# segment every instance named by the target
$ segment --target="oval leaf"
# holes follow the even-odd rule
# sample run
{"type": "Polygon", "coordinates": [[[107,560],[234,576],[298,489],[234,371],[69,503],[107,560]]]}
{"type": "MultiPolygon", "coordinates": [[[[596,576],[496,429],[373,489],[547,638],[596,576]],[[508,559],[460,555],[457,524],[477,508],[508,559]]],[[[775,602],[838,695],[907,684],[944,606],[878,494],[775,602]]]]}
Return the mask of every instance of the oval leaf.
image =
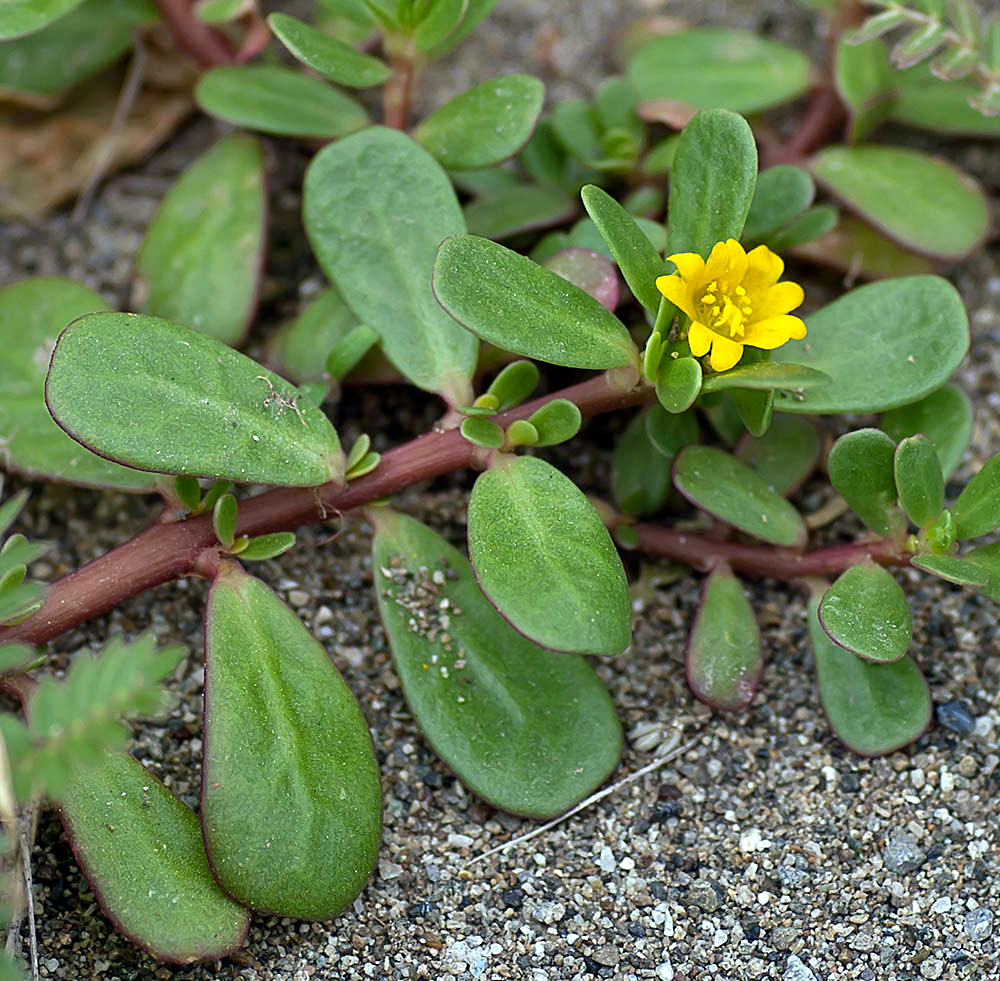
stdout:
{"type": "Polygon", "coordinates": [[[927,729],[932,717],[932,706],[929,689],[917,666],[909,657],[903,657],[891,664],[873,664],[860,659],[831,641],[820,624],[818,614],[819,596],[814,594],[809,607],[809,629],[816,667],[820,699],[831,726],[838,737],[853,751],[866,756],[877,756],[890,753],[914,741],[927,729]]]}
{"type": "Polygon", "coordinates": [[[545,261],[544,266],[593,297],[607,310],[612,311],[617,307],[619,300],[619,281],[617,271],[609,259],[603,255],[585,248],[572,246],[555,253],[545,261]]]}
{"type": "Polygon", "coordinates": [[[814,471],[819,461],[822,445],[821,438],[815,426],[805,418],[778,413],[774,415],[766,433],[760,437],[747,436],[740,441],[734,455],[747,464],[765,480],[772,490],[784,496],[794,493],[814,471]]]}
{"type": "Polygon", "coordinates": [[[829,376],[822,372],[804,365],[765,361],[742,364],[726,372],[712,374],[706,378],[702,386],[702,391],[707,392],[729,389],[782,390],[799,392],[809,388],[828,384],[831,380],[829,376]]]}
{"type": "Polygon", "coordinates": [[[247,135],[234,134],[223,139],[187,169],[168,192],[152,220],[137,257],[139,311],[186,325],[235,347],[248,327],[254,309],[263,262],[265,200],[263,162],[259,144],[247,135]]]}
{"type": "Polygon", "coordinates": [[[185,327],[147,316],[109,313],[88,315],[73,322],[58,338],[46,384],[46,401],[55,420],[78,441],[102,455],[140,469],[163,473],[220,478],[246,483],[310,486],[343,479],[343,457],[335,430],[321,410],[298,402],[299,392],[287,382],[224,344],[185,327]]]}
{"type": "Polygon", "coordinates": [[[576,404],[567,399],[560,398],[549,401],[530,416],[527,421],[537,432],[537,439],[533,444],[540,447],[559,444],[571,439],[579,432],[582,422],[582,415],[576,404]]]}
{"type": "Polygon", "coordinates": [[[953,511],[957,536],[961,538],[974,538],[987,534],[1000,526],[1000,453],[991,458],[964,488],[954,506],[953,511]]]}
{"type": "Polygon", "coordinates": [[[806,210],[812,202],[815,192],[814,184],[809,174],[799,167],[782,165],[762,170],[758,176],[754,194],[743,230],[742,237],[745,242],[758,242],[782,228],[806,210]]]}
{"type": "Polygon", "coordinates": [[[374,867],[381,830],[381,786],[370,734],[360,709],[327,654],[297,617],[268,587],[230,563],[212,585],[206,615],[205,727],[201,814],[205,843],[215,876],[227,893],[250,907],[304,919],[327,919],[344,908],[359,894],[374,867]]]}
{"type": "Polygon", "coordinates": [[[892,439],[878,429],[868,428],[846,434],[838,439],[831,450],[828,461],[829,476],[834,487],[868,527],[880,535],[889,535],[901,521],[895,505],[897,497],[894,469],[896,446],[892,439]]]}
{"type": "Polygon", "coordinates": [[[966,353],[969,342],[968,323],[963,303],[952,285],[936,276],[913,276],[859,287],[806,318],[807,338],[789,342],[781,350],[787,360],[820,370],[832,378],[829,384],[805,391],[800,398],[781,400],[780,411],[817,414],[878,412],[914,402],[942,385],[966,353]]]}
{"type": "Polygon", "coordinates": [[[731,525],[759,539],[779,545],[793,547],[805,545],[807,532],[801,516],[791,504],[769,487],[766,481],[743,462],[716,448],[691,445],[681,452],[674,465],[674,483],[689,501],[731,525]]]}
{"type": "Polygon", "coordinates": [[[411,711],[435,751],[472,791],[503,810],[541,819],[560,814],[599,785],[617,764],[621,753],[621,731],[610,699],[588,663],[582,658],[539,648],[512,629],[486,600],[476,584],[468,560],[429,528],[409,517],[382,509],[371,513],[376,529],[373,560],[379,609],[392,647],[394,664],[411,711]]]}
{"type": "Polygon", "coordinates": [[[220,959],[243,945],[249,925],[248,912],[221,891],[209,868],[196,815],[129,754],[109,752],[99,764],[77,772],[59,798],[59,812],[75,856],[105,914],[127,938],[157,958],[175,963],[220,959]]]}
{"type": "Polygon", "coordinates": [[[260,64],[249,66],[225,66],[212,69],[203,75],[195,90],[195,99],[205,112],[231,123],[277,135],[333,139],[344,136],[368,125],[368,114],[358,102],[322,81],[281,66],[260,64]]]}
{"type": "Polygon", "coordinates": [[[0,9],[0,40],[7,40],[29,34],[40,30],[64,15],[80,4],[82,0],[7,0],[0,9]]]}
{"type": "Polygon", "coordinates": [[[274,33],[295,58],[332,82],[354,88],[365,88],[382,84],[392,76],[392,69],[379,59],[363,53],[343,41],[322,32],[300,20],[282,13],[274,13],[267,18],[267,22],[274,33]]]}
{"type": "Polygon", "coordinates": [[[497,412],[502,412],[521,404],[530,396],[537,386],[539,379],[538,367],[531,361],[516,361],[504,367],[497,375],[486,392],[497,400],[497,412]]]}
{"type": "Polygon", "coordinates": [[[895,481],[901,506],[914,524],[921,528],[931,525],[939,517],[944,501],[944,480],[940,463],[935,448],[929,439],[921,434],[905,438],[896,448],[894,464],[895,481]]]}
{"type": "Polygon", "coordinates": [[[686,671],[688,683],[696,697],[715,708],[725,711],[740,711],[751,702],[763,672],[764,661],[759,630],[754,614],[741,583],[723,563],[713,571],[706,581],[686,650],[686,671]]]}
{"type": "Polygon", "coordinates": [[[845,571],[824,594],[818,612],[820,624],[834,643],[864,660],[882,664],[894,662],[905,656],[912,638],[911,616],[905,595],[892,574],[874,563],[853,566],[845,571]]]}
{"type": "Polygon", "coordinates": [[[910,560],[912,565],[952,583],[971,588],[987,588],[990,583],[990,574],[986,569],[972,561],[953,555],[929,553],[921,553],[910,560]]]}
{"type": "Polygon", "coordinates": [[[967,395],[955,385],[948,384],[917,402],[891,410],[881,418],[881,428],[896,441],[921,433],[928,438],[936,449],[945,479],[951,476],[961,461],[970,442],[973,416],[971,403],[967,395]]]}
{"type": "Polygon", "coordinates": [[[476,169],[497,164],[518,152],[528,142],[541,111],[545,86],[536,78],[526,75],[508,75],[491,79],[468,90],[437,109],[415,128],[413,136],[427,151],[445,167],[456,170],[476,169]]]}
{"type": "MultiPolygon", "coordinates": [[[[630,515],[645,516],[656,512],[663,506],[670,492],[673,456],[660,453],[652,445],[646,428],[646,411],[635,416],[617,442],[612,459],[612,489],[615,502],[622,511],[630,515]]],[[[689,416],[667,416],[671,419],[690,419],[689,416]]]]}
{"type": "Polygon", "coordinates": [[[475,369],[478,343],[440,308],[431,290],[430,280],[436,249],[443,238],[464,231],[464,223],[454,190],[438,164],[405,134],[383,128],[373,128],[327,147],[316,156],[307,171],[304,190],[304,218],[310,241],[327,275],[335,283],[360,322],[378,331],[387,357],[418,387],[442,394],[453,406],[471,403],[469,380],[475,369]]]}
{"type": "Polygon", "coordinates": [[[558,275],[492,241],[470,235],[457,235],[442,241],[434,266],[433,289],[442,306],[460,323],[479,336],[500,348],[550,363],[579,368],[611,369],[637,362],[638,353],[625,326],[596,300],[558,275]]]}
{"type": "Polygon", "coordinates": [[[670,186],[667,226],[668,250],[669,254],[697,252],[707,259],[714,245],[728,239],[740,239],[755,191],[757,168],[757,152],[753,135],[745,119],[725,108],[700,111],[684,129],[674,158],[670,186]]]}
{"type": "Polygon", "coordinates": [[[496,240],[504,240],[524,232],[544,229],[572,219],[579,209],[576,203],[562,188],[518,183],[483,196],[465,206],[464,215],[469,233],[496,240]]]}
{"type": "Polygon", "coordinates": [[[655,386],[656,394],[660,404],[669,412],[676,414],[683,413],[692,406],[702,389],[702,369],[699,361],[691,357],[672,358],[668,354],[661,362],[655,386]]]}
{"type": "Polygon", "coordinates": [[[627,74],[642,100],[669,99],[700,109],[720,107],[744,113],[754,112],[794,99],[808,87],[811,68],[805,56],[790,47],[746,31],[710,27],[685,31],[656,38],[640,46],[629,60],[627,74]]]}
{"type": "Polygon", "coordinates": [[[944,258],[961,258],[976,248],[986,234],[988,223],[987,201],[977,183],[969,176],[946,161],[920,152],[898,148],[866,146],[862,147],[830,147],[816,156],[811,163],[812,173],[826,188],[869,221],[908,248],[944,258]]]}
{"type": "Polygon", "coordinates": [[[469,502],[468,535],[470,556],[479,584],[490,601],[518,631],[543,646],[558,650],[589,654],[618,654],[626,648],[631,636],[631,606],[622,563],[608,533],[594,509],[574,483],[549,464],[534,457],[507,457],[500,459],[477,479],[469,502]]]}

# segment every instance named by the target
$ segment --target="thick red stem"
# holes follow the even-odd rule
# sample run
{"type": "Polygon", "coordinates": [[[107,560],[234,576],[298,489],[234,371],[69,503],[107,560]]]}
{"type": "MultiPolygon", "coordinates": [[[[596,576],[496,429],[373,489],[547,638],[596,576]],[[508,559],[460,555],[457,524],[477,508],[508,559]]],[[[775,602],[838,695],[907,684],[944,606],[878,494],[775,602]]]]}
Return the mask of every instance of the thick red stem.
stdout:
{"type": "Polygon", "coordinates": [[[223,36],[201,21],[195,16],[192,7],[192,0],[155,0],[164,20],[170,28],[180,46],[204,68],[208,68],[235,63],[236,59],[234,53],[223,36]]]}

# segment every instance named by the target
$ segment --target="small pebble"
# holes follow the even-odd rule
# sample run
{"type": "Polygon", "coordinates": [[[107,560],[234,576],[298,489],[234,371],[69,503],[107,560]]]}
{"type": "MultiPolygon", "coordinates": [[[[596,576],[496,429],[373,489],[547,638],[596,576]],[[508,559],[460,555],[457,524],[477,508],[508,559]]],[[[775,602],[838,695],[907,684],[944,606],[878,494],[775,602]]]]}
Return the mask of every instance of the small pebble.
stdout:
{"type": "Polygon", "coordinates": [[[379,862],[379,875],[384,880],[389,880],[397,878],[402,873],[403,869],[400,865],[389,861],[383,860],[379,862]]]}
{"type": "Polygon", "coordinates": [[[950,897],[944,896],[938,899],[931,905],[930,909],[932,913],[939,914],[948,912],[951,908],[952,903],[950,897]]]}
{"type": "Polygon", "coordinates": [[[986,907],[979,907],[967,912],[964,919],[964,929],[973,940],[978,942],[988,939],[992,934],[994,918],[993,911],[986,907]]]}
{"type": "Polygon", "coordinates": [[[603,872],[608,873],[615,871],[617,864],[611,848],[606,845],[602,847],[599,860],[599,866],[603,872]]]}
{"type": "Polygon", "coordinates": [[[618,965],[620,958],[620,954],[618,948],[612,944],[605,944],[593,952],[592,959],[602,966],[610,967],[614,967],[618,965]]]}
{"type": "Polygon", "coordinates": [[[699,908],[708,913],[714,912],[719,908],[720,900],[718,895],[710,883],[704,880],[697,880],[690,887],[685,897],[686,905],[699,908]]]}
{"type": "Polygon", "coordinates": [[[549,925],[559,922],[566,915],[566,908],[563,903],[556,901],[545,901],[537,906],[532,914],[533,919],[539,922],[549,925]]]}
{"type": "Polygon", "coordinates": [[[908,832],[896,830],[892,832],[886,846],[884,856],[885,866],[890,872],[905,873],[913,871],[921,866],[926,859],[926,854],[919,846],[915,837],[908,832]]]}
{"type": "Polygon", "coordinates": [[[969,706],[964,700],[957,699],[938,706],[936,710],[937,722],[944,727],[960,734],[965,735],[972,733],[975,729],[976,721],[969,706]]]}
{"type": "Polygon", "coordinates": [[[929,957],[921,964],[920,971],[921,977],[933,980],[941,977],[943,970],[943,963],[940,959],[933,957],[929,957]]]}
{"type": "Polygon", "coordinates": [[[817,981],[816,976],[808,966],[795,954],[790,954],[788,958],[783,976],[783,981],[817,981]]]}
{"type": "Polygon", "coordinates": [[[965,755],[959,762],[957,768],[960,775],[969,778],[973,777],[977,774],[979,767],[978,763],[975,758],[970,755],[965,755]]]}

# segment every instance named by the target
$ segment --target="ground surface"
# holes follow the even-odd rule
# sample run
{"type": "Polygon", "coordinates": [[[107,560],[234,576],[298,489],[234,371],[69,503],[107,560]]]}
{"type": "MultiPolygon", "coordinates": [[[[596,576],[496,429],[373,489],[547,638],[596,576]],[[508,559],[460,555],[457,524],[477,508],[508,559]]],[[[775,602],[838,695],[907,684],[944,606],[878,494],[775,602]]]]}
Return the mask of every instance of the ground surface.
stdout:
{"type": "MultiPolygon", "coordinates": [[[[864,760],[845,751],[830,734],[815,697],[802,597],[782,586],[760,582],[752,587],[770,662],[750,710],[724,719],[693,701],[683,682],[682,645],[698,595],[695,578],[658,582],[654,566],[637,596],[637,625],[631,654],[600,667],[629,735],[618,778],[633,772],[674,742],[697,741],[679,761],[631,785],[543,836],[469,868],[467,861],[531,826],[472,799],[427,749],[404,704],[374,609],[366,527],[353,522],[334,543],[325,528],[304,533],[303,547],[260,571],[315,629],[357,695],[374,733],[383,773],[385,826],[379,870],[350,912],[324,925],[256,917],[246,949],[223,963],[177,968],[156,964],[115,934],[92,900],[53,814],[43,814],[33,860],[42,978],[113,981],[155,978],[211,979],[512,978],[539,981],[578,978],[781,978],[790,981],[1000,978],[1000,768],[1000,663],[996,655],[996,610],[988,602],[923,578],[904,576],[916,616],[915,656],[928,675],[936,705],[964,699],[976,728],[965,736],[938,724],[914,746],[884,759],[864,760]]],[[[501,0],[498,12],[455,59],[428,77],[426,103],[505,70],[540,73],[556,97],[583,94],[611,63],[612,40],[624,24],[659,5],[652,3],[501,0]]],[[[215,136],[215,126],[203,121],[186,129],[147,165],[109,181],[82,230],[59,215],[37,228],[7,226],[0,251],[0,277],[5,283],[36,273],[72,274],[101,289],[113,303],[128,295],[131,256],[153,208],[174,174],[215,136]]],[[[194,582],[164,587],[57,641],[59,656],[120,629],[130,633],[149,627],[190,647],[177,706],[165,722],[137,730],[137,755],[191,804],[196,803],[200,749],[201,612],[205,587],[194,582]]],[[[1000,257],[995,246],[948,273],[969,307],[974,347],[958,378],[977,403],[977,425],[965,472],[1000,447],[1000,257]]],[[[50,570],[58,576],[142,528],[148,515],[142,499],[39,486],[24,530],[59,542],[50,570]]],[[[267,327],[296,310],[302,276],[317,280],[294,220],[298,204],[292,176],[307,157],[283,148],[271,156],[278,237],[272,246],[262,319],[267,327]]],[[[756,27],[814,50],[821,45],[808,12],[789,1],[673,4],[666,11],[704,22],[756,27]]],[[[348,444],[359,419],[388,446],[430,424],[436,407],[402,395],[347,398],[339,414],[348,444]]],[[[460,477],[403,495],[400,505],[461,541],[466,482],[460,477]]],[[[563,456],[594,490],[607,482],[608,423],[563,456]]],[[[960,143],[940,148],[988,183],[996,200],[1000,155],[995,146],[960,143]]],[[[802,272],[808,295],[822,298],[836,282],[828,275],[802,272]]],[[[845,519],[837,533],[857,530],[845,519]]]]}

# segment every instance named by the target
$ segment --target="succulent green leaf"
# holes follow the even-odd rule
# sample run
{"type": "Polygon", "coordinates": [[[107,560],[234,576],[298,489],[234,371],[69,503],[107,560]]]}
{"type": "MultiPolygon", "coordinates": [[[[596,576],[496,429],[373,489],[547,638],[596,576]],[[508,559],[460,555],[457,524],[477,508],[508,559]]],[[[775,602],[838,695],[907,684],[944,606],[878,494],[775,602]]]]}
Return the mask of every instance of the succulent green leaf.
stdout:
{"type": "Polygon", "coordinates": [[[905,656],[912,639],[911,617],[905,594],[890,572],[873,562],[852,566],[843,573],[824,594],[818,610],[820,624],[831,640],[845,650],[867,661],[884,664],[894,662],[905,656]]]}
{"type": "Polygon", "coordinates": [[[688,683],[696,697],[721,711],[740,711],[749,705],[762,676],[764,660],[759,629],[754,614],[741,583],[726,564],[722,563],[714,569],[705,584],[686,650],[686,671],[688,683]]]}
{"type": "Polygon", "coordinates": [[[281,326],[269,339],[267,347],[268,358],[283,375],[298,383],[328,381],[329,377],[326,365],[327,358],[340,341],[344,340],[358,324],[356,318],[336,288],[330,287],[315,297],[295,319],[281,326]]]}
{"type": "Polygon", "coordinates": [[[962,491],[952,510],[958,539],[975,538],[989,533],[1000,526],[1000,454],[996,454],[977,472],[962,491]]]}
{"type": "Polygon", "coordinates": [[[780,411],[817,414],[878,412],[917,401],[941,386],[966,354],[969,342],[968,324],[964,306],[955,289],[947,281],[935,276],[914,276],[860,286],[806,318],[807,337],[783,346],[782,355],[790,361],[822,371],[833,379],[829,384],[804,391],[801,398],[781,400],[780,411]]]}
{"type": "MultiPolygon", "coordinates": [[[[456,29],[452,31],[441,41],[426,51],[428,57],[434,59],[440,58],[445,54],[460,44],[489,14],[498,0],[468,0],[463,17],[456,29]]],[[[417,40],[420,41],[420,32],[418,28],[417,40]]]]}
{"type": "Polygon", "coordinates": [[[289,550],[295,544],[296,538],[295,533],[287,532],[282,532],[258,536],[250,539],[249,543],[239,554],[240,561],[260,561],[277,557],[289,550]]]}
{"type": "Polygon", "coordinates": [[[623,197],[621,203],[626,212],[636,218],[640,217],[649,220],[654,220],[663,212],[666,202],[666,196],[663,189],[649,185],[643,185],[628,193],[623,197]]]}
{"type": "Polygon", "coordinates": [[[900,515],[896,508],[897,492],[894,469],[896,446],[891,438],[878,429],[866,428],[848,433],[838,439],[831,450],[828,462],[830,480],[836,490],[869,528],[881,535],[889,535],[900,522],[900,515]]]}
{"type": "Polygon", "coordinates": [[[683,130],[673,165],[670,186],[667,226],[668,253],[697,252],[707,259],[714,245],[729,238],[740,239],[755,191],[757,168],[756,144],[749,126],[742,117],[726,109],[710,109],[698,112],[683,130]]]}
{"type": "Polygon", "coordinates": [[[889,117],[896,99],[895,85],[897,76],[890,65],[886,47],[879,39],[871,39],[860,43],[842,40],[836,50],[834,71],[835,85],[840,98],[849,108],[851,117],[849,135],[851,143],[863,140],[877,125],[889,117]]]}
{"type": "Polygon", "coordinates": [[[502,412],[521,404],[532,394],[538,384],[539,374],[537,366],[531,361],[519,360],[505,366],[494,379],[487,390],[487,394],[494,397],[497,403],[496,412],[502,412]]]}
{"type": "MultiPolygon", "coordinates": [[[[664,505],[672,486],[671,480],[673,456],[661,453],[653,446],[647,430],[647,415],[650,410],[645,410],[634,417],[618,441],[612,459],[612,489],[615,502],[622,511],[630,515],[643,516],[655,513],[664,505]]],[[[690,419],[690,415],[672,416],[657,406],[669,419],[690,419]]]]}
{"type": "Polygon", "coordinates": [[[782,252],[815,240],[831,232],[838,224],[840,216],[836,208],[827,204],[819,204],[811,207],[783,228],[771,234],[766,242],[773,250],[782,252]]]}
{"type": "Polygon", "coordinates": [[[468,528],[469,554],[480,585],[489,600],[520,633],[547,648],[585,654],[619,654],[628,644],[631,634],[631,607],[624,570],[608,532],[583,493],[563,474],[539,458],[506,456],[477,478],[469,503],[468,528]]]}
{"type": "Polygon", "coordinates": [[[331,378],[341,380],[362,363],[379,341],[379,335],[374,329],[365,325],[359,325],[354,327],[336,343],[326,358],[326,369],[331,378]]]}
{"type": "Polygon", "coordinates": [[[490,419],[473,416],[463,420],[460,427],[461,435],[469,442],[482,447],[492,449],[498,449],[504,445],[505,439],[504,429],[490,419]]]}
{"type": "MultiPolygon", "coordinates": [[[[0,506],[0,537],[6,532],[26,504],[31,492],[24,488],[0,506]]],[[[3,486],[2,478],[0,478],[0,492],[3,486]]]]}
{"type": "Polygon", "coordinates": [[[347,481],[355,480],[373,471],[378,465],[381,459],[381,454],[369,450],[357,463],[347,469],[346,476],[347,481]]]}
{"type": "Polygon", "coordinates": [[[985,594],[996,602],[1000,602],[1000,542],[994,542],[987,545],[978,547],[965,554],[963,558],[970,563],[973,563],[988,575],[988,583],[984,590],[985,594]]]}
{"type": "Polygon", "coordinates": [[[505,811],[541,818],[557,815],[598,786],[619,761],[622,735],[610,699],[585,659],[540,648],[521,636],[494,610],[477,586],[468,560],[433,531],[410,517],[381,509],[371,514],[376,527],[373,561],[379,607],[392,648],[394,664],[411,711],[435,751],[472,791],[505,811]],[[423,591],[432,591],[436,602],[429,607],[422,604],[423,591]]]}
{"type": "Polygon", "coordinates": [[[971,588],[988,588],[991,578],[989,571],[973,561],[953,555],[928,552],[917,554],[910,562],[915,567],[921,569],[952,583],[971,588]]]}
{"type": "Polygon", "coordinates": [[[315,157],[306,174],[304,194],[304,219],[311,244],[329,278],[335,283],[360,322],[377,331],[389,360],[418,387],[442,394],[451,405],[464,405],[472,401],[469,381],[475,369],[478,343],[442,310],[432,294],[430,281],[437,245],[448,236],[464,231],[464,223],[454,190],[440,166],[410,138],[397,131],[379,127],[355,135],[325,148],[315,157]]]}
{"type": "Polygon", "coordinates": [[[382,84],[392,76],[392,69],[381,60],[358,51],[355,47],[320,31],[300,20],[282,13],[274,13],[267,18],[267,22],[273,32],[296,59],[332,82],[354,88],[365,88],[382,84]]]}
{"type": "Polygon", "coordinates": [[[291,610],[266,585],[230,564],[213,583],[206,614],[205,730],[201,814],[205,843],[215,876],[227,893],[249,907],[304,919],[328,919],[349,904],[362,889],[375,864],[381,828],[381,787],[371,737],[360,708],[328,656],[291,610]]]}
{"type": "Polygon", "coordinates": [[[944,502],[944,480],[939,458],[931,440],[921,434],[904,438],[896,448],[894,462],[895,482],[901,506],[914,524],[921,528],[931,525],[940,515],[944,502]]]}
{"type": "Polygon", "coordinates": [[[582,415],[576,404],[567,399],[560,398],[549,401],[530,416],[527,421],[536,429],[537,437],[533,445],[541,447],[559,444],[571,439],[579,432],[582,422],[582,415]]]}
{"type": "Polygon", "coordinates": [[[34,0],[35,10],[61,8],[66,13],[42,32],[12,40],[4,40],[18,34],[30,34],[25,30],[15,30],[16,23],[24,27],[27,3],[7,0],[0,4],[0,58],[0,88],[42,97],[43,101],[96,74],[119,59],[132,45],[135,30],[153,23],[157,18],[156,7],[147,0],[87,0],[83,3],[52,0],[34,0]]]}
{"type": "Polygon", "coordinates": [[[746,434],[746,428],[740,413],[730,393],[711,393],[699,400],[698,406],[704,414],[718,437],[729,447],[734,447],[746,434]]]}
{"type": "Polygon", "coordinates": [[[491,79],[468,90],[437,109],[424,119],[413,131],[413,138],[446,168],[457,170],[474,169],[494,165],[517,153],[528,142],[541,111],[545,88],[540,80],[528,75],[508,75],[491,79]]]}
{"type": "Polygon", "coordinates": [[[147,231],[137,257],[139,312],[184,324],[234,347],[238,345],[248,326],[255,307],[263,261],[265,199],[263,161],[259,143],[248,135],[234,134],[224,138],[185,170],[164,198],[147,231]]]}
{"type": "Polygon", "coordinates": [[[744,363],[728,371],[709,375],[702,384],[702,392],[709,392],[730,389],[784,390],[799,391],[828,384],[831,380],[827,374],[804,365],[766,361],[744,363]]]}
{"type": "Polygon", "coordinates": [[[537,430],[528,420],[520,419],[511,423],[506,430],[505,441],[508,449],[520,446],[535,446],[540,438],[537,430]]]}
{"type": "Polygon", "coordinates": [[[742,113],[751,113],[792,100],[806,91],[812,66],[803,54],[787,46],[746,31],[708,27],[695,29],[656,38],[640,46],[629,59],[627,77],[637,89],[641,100],[671,99],[699,109],[723,108],[742,113]]]}
{"type": "Polygon", "coordinates": [[[650,313],[657,314],[662,297],[655,285],[656,277],[664,273],[664,262],[635,220],[623,207],[602,189],[594,185],[587,185],[582,189],[581,196],[588,213],[599,231],[633,294],[650,313]]]}
{"type": "Polygon", "coordinates": [[[433,289],[441,305],[460,323],[488,342],[512,352],[555,364],[603,370],[624,366],[637,361],[638,353],[625,326],[595,299],[554,273],[492,241],[468,234],[449,237],[441,244],[434,267],[433,289]]]}
{"type": "Polygon", "coordinates": [[[483,196],[464,207],[464,218],[470,233],[497,240],[507,239],[527,231],[534,231],[560,224],[572,218],[577,212],[577,203],[561,188],[518,183],[483,196]]]}
{"type": "Polygon", "coordinates": [[[203,111],[231,123],[271,134],[306,138],[337,139],[369,125],[368,115],[360,103],[321,80],[278,65],[257,64],[216,67],[204,74],[195,89],[195,98],[203,111]]]}
{"type": "Polygon", "coordinates": [[[747,464],[764,479],[772,490],[784,496],[794,493],[812,473],[818,464],[822,446],[821,438],[816,428],[807,418],[776,412],[766,433],[760,437],[748,436],[741,440],[734,455],[747,464]]]}
{"type": "Polygon", "coordinates": [[[0,289],[0,338],[4,352],[3,394],[0,398],[0,456],[6,468],[30,475],[90,486],[110,487],[128,491],[152,491],[156,480],[143,472],[129,469],[98,457],[67,436],[52,419],[45,405],[44,388],[50,355],[60,331],[70,322],[84,314],[108,309],[104,300],[90,289],[69,280],[50,277],[37,277],[0,289]]]}
{"type": "Polygon", "coordinates": [[[98,766],[77,771],[58,799],[59,813],[77,859],[107,917],[135,944],[160,959],[181,964],[221,958],[243,945],[249,925],[248,911],[221,891],[209,868],[196,815],[132,757],[124,753],[108,753],[98,766]]]}
{"type": "Polygon", "coordinates": [[[647,409],[644,415],[646,431],[650,443],[657,452],[666,457],[672,462],[675,456],[686,446],[698,443],[700,438],[700,432],[694,413],[670,413],[657,403],[647,409]]]}
{"type": "Polygon", "coordinates": [[[931,442],[937,451],[945,479],[951,476],[959,464],[970,442],[972,427],[972,408],[968,397],[958,386],[947,384],[919,401],[893,409],[883,415],[880,427],[896,441],[918,434],[924,434],[931,442]]]}
{"type": "Polygon", "coordinates": [[[750,435],[756,437],[764,436],[769,428],[773,414],[775,402],[775,390],[760,390],[736,388],[730,391],[729,395],[736,407],[740,418],[750,435]]]}
{"type": "Polygon", "coordinates": [[[671,358],[668,353],[661,361],[655,385],[656,395],[661,405],[670,413],[683,413],[692,406],[702,389],[702,369],[699,361],[691,357],[671,358]]]}
{"type": "Polygon", "coordinates": [[[752,536],[781,546],[794,547],[805,545],[807,532],[801,516],[791,504],[769,487],[765,480],[743,462],[716,448],[703,446],[688,446],[678,456],[674,465],[674,484],[691,503],[752,536]]]}
{"type": "Polygon", "coordinates": [[[919,669],[908,656],[889,664],[872,664],[861,659],[832,642],[820,624],[818,614],[820,596],[815,594],[809,603],[809,629],[816,667],[820,699],[831,726],[838,737],[853,751],[866,756],[877,756],[890,753],[916,740],[928,728],[932,715],[932,706],[929,689],[919,669]]]}
{"type": "Polygon", "coordinates": [[[426,12],[417,25],[413,35],[413,41],[419,51],[424,51],[432,48],[443,42],[457,29],[465,14],[468,6],[467,0],[437,0],[437,2],[425,6],[426,12]]]}
{"type": "Polygon", "coordinates": [[[902,72],[893,72],[893,83],[895,98],[891,111],[892,120],[906,125],[953,135],[980,137],[1000,137],[1000,116],[987,116],[969,103],[981,93],[972,80],[946,81],[934,76],[929,65],[924,63],[902,72]]]}
{"type": "Polygon", "coordinates": [[[609,311],[613,311],[617,307],[619,300],[619,277],[614,265],[610,259],[604,255],[584,248],[570,246],[550,257],[544,262],[544,267],[560,276],[590,295],[609,311]]]}
{"type": "Polygon", "coordinates": [[[815,192],[815,186],[809,174],[800,168],[788,165],[770,167],[760,172],[742,234],[742,240],[749,243],[762,241],[800,215],[811,205],[815,192]]]}
{"type": "Polygon", "coordinates": [[[83,445],[128,465],[155,472],[228,479],[236,482],[307,486],[343,479],[343,457],[335,430],[320,409],[297,403],[298,393],[288,382],[218,341],[183,326],[146,316],[111,313],[87,315],[73,322],[58,338],[46,384],[46,400],[53,417],[83,445]]]}
{"type": "Polygon", "coordinates": [[[201,487],[197,479],[193,477],[176,477],[174,483],[174,491],[179,502],[190,511],[195,511],[201,503],[202,499],[201,487]]]}
{"type": "Polygon", "coordinates": [[[555,105],[547,118],[552,134],[565,151],[584,161],[590,161],[599,158],[601,154],[601,127],[596,113],[589,102],[579,99],[565,99],[555,105]]]}
{"type": "Polygon", "coordinates": [[[80,4],[82,0],[7,0],[0,9],[0,40],[6,41],[38,31],[64,16],[80,4]]]}
{"type": "Polygon", "coordinates": [[[235,539],[235,528],[237,516],[237,499],[231,494],[225,493],[217,501],[213,509],[213,527],[218,541],[227,548],[231,548],[235,539]]]}
{"type": "Polygon", "coordinates": [[[913,150],[889,147],[840,147],[823,149],[811,162],[813,176],[833,194],[875,226],[906,247],[942,258],[958,259],[968,254],[980,244],[988,229],[988,210],[985,196],[975,180],[945,160],[913,150]]]}
{"type": "Polygon", "coordinates": [[[39,657],[35,649],[23,643],[13,642],[0,644],[0,674],[5,673],[25,670],[38,661],[39,657]]]}

